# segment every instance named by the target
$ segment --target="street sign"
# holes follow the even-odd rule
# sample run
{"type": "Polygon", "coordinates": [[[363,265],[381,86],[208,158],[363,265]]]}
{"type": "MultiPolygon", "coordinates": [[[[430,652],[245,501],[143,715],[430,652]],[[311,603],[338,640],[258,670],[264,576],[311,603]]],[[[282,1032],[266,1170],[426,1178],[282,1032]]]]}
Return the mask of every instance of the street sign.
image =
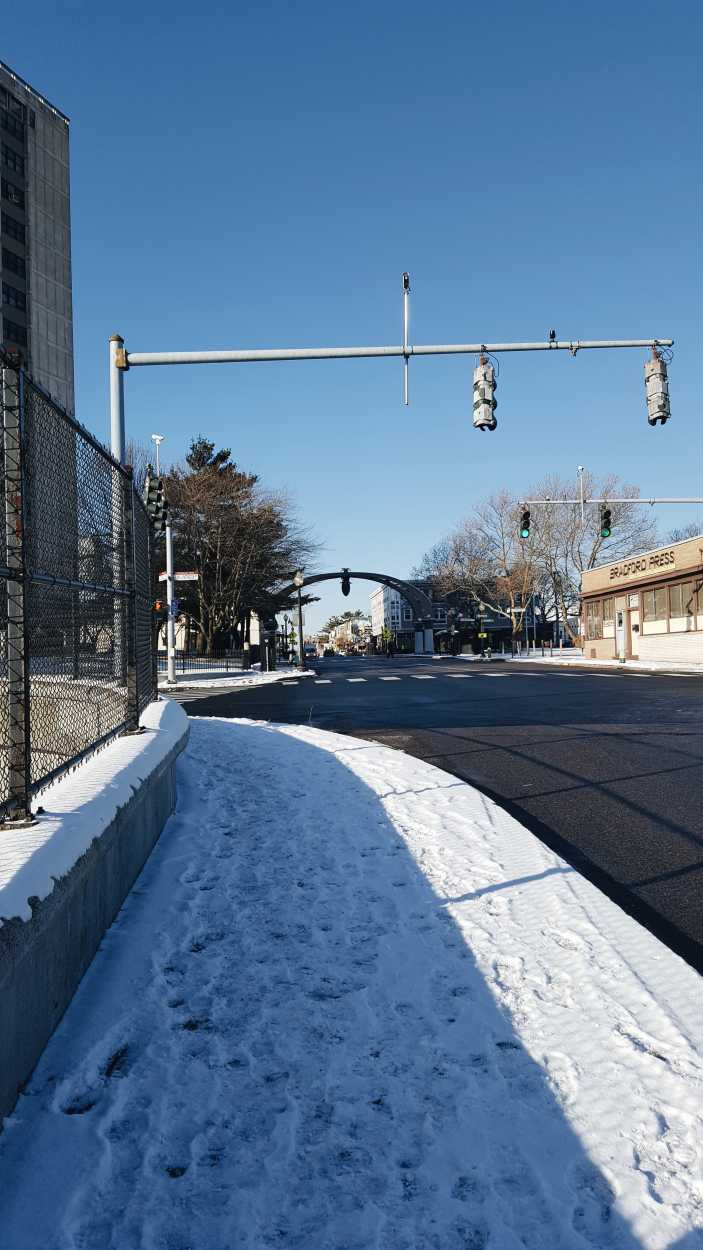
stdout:
{"type": "MultiPolygon", "coordinates": [[[[186,572],[176,572],[172,575],[175,581],[198,581],[198,573],[194,571],[188,571],[186,572]]],[[[159,581],[165,581],[167,577],[166,571],[159,574],[159,581]]]]}

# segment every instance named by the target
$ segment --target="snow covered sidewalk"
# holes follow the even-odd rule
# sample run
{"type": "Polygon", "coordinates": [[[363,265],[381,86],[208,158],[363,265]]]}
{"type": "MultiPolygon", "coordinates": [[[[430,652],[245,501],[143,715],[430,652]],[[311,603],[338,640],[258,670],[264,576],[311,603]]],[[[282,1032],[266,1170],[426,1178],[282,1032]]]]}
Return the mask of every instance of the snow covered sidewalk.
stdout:
{"type": "Polygon", "coordinates": [[[455,778],[390,749],[304,727],[196,718],[180,768],[180,800],[174,815],[0,1138],[1,1250],[548,1250],[631,1248],[694,1250],[703,1240],[703,1010],[699,977],[488,800],[455,778]]]}

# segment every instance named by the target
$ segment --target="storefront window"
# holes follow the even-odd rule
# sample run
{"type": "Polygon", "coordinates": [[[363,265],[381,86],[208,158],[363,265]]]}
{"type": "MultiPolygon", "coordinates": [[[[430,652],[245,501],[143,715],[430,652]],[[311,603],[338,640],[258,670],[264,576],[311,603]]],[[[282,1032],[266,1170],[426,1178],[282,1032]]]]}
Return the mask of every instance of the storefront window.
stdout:
{"type": "Polygon", "coordinates": [[[692,618],[695,614],[695,604],[694,587],[692,582],[687,582],[670,588],[670,614],[672,618],[692,618]]]}
{"type": "Polygon", "coordinates": [[[602,638],[603,634],[602,629],[601,604],[600,601],[588,603],[587,608],[586,632],[588,640],[596,640],[602,638]]]}
{"type": "Polygon", "coordinates": [[[645,592],[642,597],[643,601],[645,620],[666,620],[668,615],[667,604],[667,588],[661,588],[656,590],[645,592]]]}
{"type": "Polygon", "coordinates": [[[614,617],[614,599],[610,597],[603,600],[603,624],[612,624],[614,617]]]}

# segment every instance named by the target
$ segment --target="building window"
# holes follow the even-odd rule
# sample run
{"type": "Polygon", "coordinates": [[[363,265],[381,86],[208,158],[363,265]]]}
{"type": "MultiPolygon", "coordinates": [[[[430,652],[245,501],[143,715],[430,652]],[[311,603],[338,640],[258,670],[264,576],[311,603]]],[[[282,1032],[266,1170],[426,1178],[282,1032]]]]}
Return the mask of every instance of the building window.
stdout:
{"type": "Polygon", "coordinates": [[[11,217],[3,210],[1,220],[2,232],[8,236],[23,244],[26,242],[26,238],[25,225],[11,217]]]}
{"type": "Polygon", "coordinates": [[[2,301],[3,305],[17,308],[22,310],[26,310],[26,298],[25,293],[7,283],[2,282],[2,301]]]}
{"type": "Polygon", "coordinates": [[[6,318],[3,318],[4,330],[4,340],[6,342],[26,347],[27,343],[27,335],[26,328],[17,324],[6,318]]]}
{"type": "Polygon", "coordinates": [[[1,149],[2,163],[8,168],[19,175],[24,176],[25,168],[24,157],[2,142],[1,149]]]}
{"type": "Polygon", "coordinates": [[[691,581],[670,587],[670,618],[692,618],[696,612],[694,586],[691,581]]]}
{"type": "Polygon", "coordinates": [[[24,130],[22,122],[17,118],[11,115],[6,108],[0,108],[0,126],[15,137],[21,140],[24,135],[24,130]]]}
{"type": "Polygon", "coordinates": [[[586,633],[589,641],[603,638],[601,607],[600,601],[594,601],[587,604],[586,633]]]}
{"type": "Polygon", "coordinates": [[[413,613],[411,608],[406,606],[403,610],[403,619],[406,621],[412,621],[413,617],[413,613]]]}
{"type": "Polygon", "coordinates": [[[0,181],[0,192],[3,198],[9,202],[21,208],[25,207],[25,198],[23,190],[3,177],[0,181]]]}
{"type": "Polygon", "coordinates": [[[24,258],[6,248],[2,248],[2,267],[22,277],[26,277],[26,264],[24,258]]]}
{"type": "Polygon", "coordinates": [[[656,621],[666,620],[668,616],[667,589],[663,587],[658,589],[650,591],[644,593],[642,597],[645,620],[656,621]]]}
{"type": "Polygon", "coordinates": [[[603,600],[602,607],[603,624],[612,624],[614,619],[614,599],[610,597],[603,600]]]}

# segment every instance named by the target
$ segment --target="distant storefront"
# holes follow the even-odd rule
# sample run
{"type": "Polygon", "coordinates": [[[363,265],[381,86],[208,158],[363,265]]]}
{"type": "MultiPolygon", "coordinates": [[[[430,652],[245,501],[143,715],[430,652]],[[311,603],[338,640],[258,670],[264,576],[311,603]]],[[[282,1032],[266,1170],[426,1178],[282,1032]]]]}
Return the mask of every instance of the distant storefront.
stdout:
{"type": "Polygon", "coordinates": [[[691,539],[594,568],[582,574],[582,632],[584,636],[584,654],[591,658],[636,658],[648,660],[703,661],[703,534],[691,539]]]}

